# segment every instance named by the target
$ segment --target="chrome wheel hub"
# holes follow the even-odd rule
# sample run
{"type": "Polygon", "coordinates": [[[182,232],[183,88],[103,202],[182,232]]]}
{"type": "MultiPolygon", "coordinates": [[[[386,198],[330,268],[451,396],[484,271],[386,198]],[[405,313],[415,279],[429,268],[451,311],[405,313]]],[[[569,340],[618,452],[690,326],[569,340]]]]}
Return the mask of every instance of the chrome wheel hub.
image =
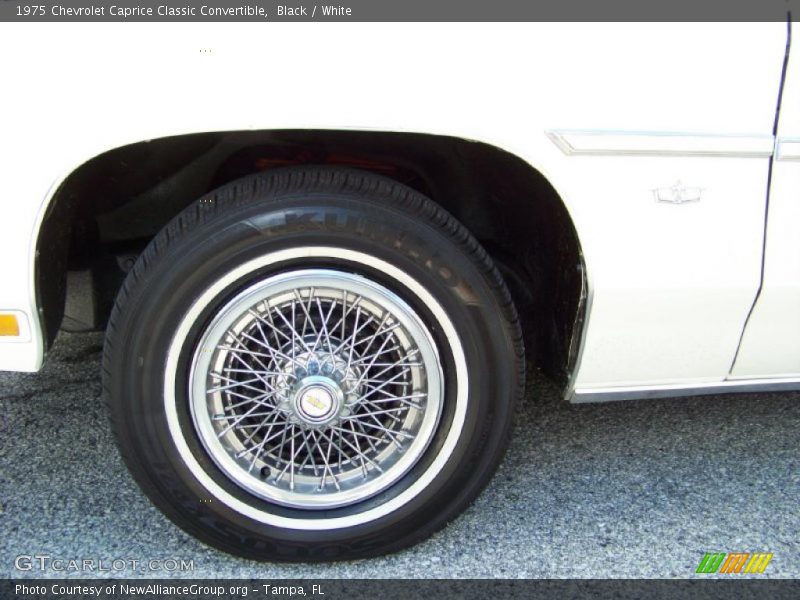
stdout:
{"type": "MultiPolygon", "coordinates": [[[[304,428],[326,426],[332,423],[337,423],[340,417],[348,416],[353,405],[358,404],[359,390],[364,391],[364,385],[356,385],[360,378],[360,370],[354,365],[349,365],[345,356],[340,355],[341,351],[317,341],[317,346],[323,346],[319,351],[302,353],[283,361],[279,371],[280,375],[271,383],[278,392],[278,408],[287,412],[292,423],[304,428]]],[[[306,339],[305,346],[314,345],[314,340],[306,339]]]]}
{"type": "Polygon", "coordinates": [[[419,460],[436,432],[443,405],[443,378],[433,337],[411,307],[387,288],[358,275],[329,269],[292,271],[257,282],[222,307],[202,335],[194,353],[190,376],[190,410],[203,446],[223,473],[237,484],[262,499],[299,509],[331,508],[355,503],[377,494],[399,480],[419,460]]]}
{"type": "Polygon", "coordinates": [[[311,376],[300,381],[298,391],[294,393],[294,398],[290,405],[292,412],[291,421],[303,427],[325,426],[337,420],[344,406],[344,394],[340,387],[332,380],[325,377],[311,376]]]}

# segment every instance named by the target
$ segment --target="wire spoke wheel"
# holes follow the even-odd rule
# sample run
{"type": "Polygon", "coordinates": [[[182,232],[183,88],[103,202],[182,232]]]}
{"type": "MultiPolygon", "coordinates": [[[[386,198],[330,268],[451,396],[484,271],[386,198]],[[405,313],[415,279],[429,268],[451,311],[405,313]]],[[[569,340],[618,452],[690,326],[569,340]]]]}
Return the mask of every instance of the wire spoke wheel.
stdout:
{"type": "Polygon", "coordinates": [[[443,376],[433,337],[413,309],[392,291],[364,277],[331,269],[297,270],[273,276],[250,286],[220,309],[202,335],[193,356],[190,378],[190,410],[201,442],[218,467],[238,485],[259,497],[286,506],[304,509],[328,509],[364,501],[395,483],[419,460],[436,432],[443,404],[443,376]]]}

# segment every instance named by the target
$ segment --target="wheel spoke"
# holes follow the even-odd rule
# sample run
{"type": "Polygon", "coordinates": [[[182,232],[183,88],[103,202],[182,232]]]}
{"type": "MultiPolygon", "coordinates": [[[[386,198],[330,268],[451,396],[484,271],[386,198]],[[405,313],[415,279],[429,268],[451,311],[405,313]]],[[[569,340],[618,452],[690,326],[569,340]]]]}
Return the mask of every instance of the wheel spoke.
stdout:
{"type": "Polygon", "coordinates": [[[331,468],[329,461],[330,455],[331,450],[333,446],[333,441],[328,446],[326,454],[322,454],[323,457],[324,467],[323,473],[320,484],[320,489],[323,489],[325,487],[326,477],[326,473],[330,475],[336,488],[341,489],[339,482],[336,475],[331,468]]]}
{"type": "Polygon", "coordinates": [[[362,395],[358,398],[358,401],[362,401],[370,396],[375,393],[383,390],[387,386],[392,384],[400,377],[404,376],[406,374],[401,372],[387,379],[381,384],[379,386],[375,387],[366,393],[362,395]]]}
{"type": "Polygon", "coordinates": [[[240,416],[233,423],[229,425],[222,431],[217,434],[217,437],[221,437],[227,433],[227,432],[244,419],[251,415],[252,412],[258,408],[264,405],[258,404],[256,405],[240,416]]]}
{"type": "Polygon", "coordinates": [[[227,404],[224,408],[227,410],[232,410],[253,403],[259,406],[275,410],[276,408],[273,403],[266,402],[277,394],[277,391],[263,393],[257,396],[247,396],[231,391],[227,391],[226,396],[234,396],[243,399],[242,401],[235,404],[227,404]]]}
{"type": "MultiPolygon", "coordinates": [[[[287,337],[286,339],[291,339],[293,347],[295,342],[299,342],[307,352],[310,352],[311,350],[303,339],[296,330],[294,322],[294,316],[291,322],[288,319],[283,313],[282,311],[277,311],[278,316],[285,322],[292,332],[291,338],[287,337]]],[[[291,303],[294,311],[295,306],[295,302],[291,303]]]]}
{"type": "MultiPolygon", "coordinates": [[[[257,376],[261,381],[264,385],[270,386],[269,381],[252,369],[250,364],[243,358],[239,354],[242,350],[231,349],[232,352],[231,357],[239,363],[245,368],[250,368],[250,372],[253,374],[257,374],[257,376]]],[[[255,359],[264,370],[269,370],[261,360],[255,359]]]]}
{"type": "Polygon", "coordinates": [[[263,381],[260,377],[244,381],[240,381],[217,374],[212,373],[211,376],[232,383],[207,390],[208,394],[216,393],[224,391],[230,390],[236,387],[243,387],[247,389],[263,393],[263,390],[250,385],[249,384],[254,382],[263,381]]]}
{"type": "Polygon", "coordinates": [[[314,290],[313,286],[310,290],[308,300],[308,306],[305,305],[301,294],[299,290],[295,290],[295,295],[299,304],[302,309],[305,316],[301,337],[305,337],[308,325],[310,325],[314,336],[318,338],[318,333],[316,327],[310,314],[310,308],[314,295],[314,290]]]}

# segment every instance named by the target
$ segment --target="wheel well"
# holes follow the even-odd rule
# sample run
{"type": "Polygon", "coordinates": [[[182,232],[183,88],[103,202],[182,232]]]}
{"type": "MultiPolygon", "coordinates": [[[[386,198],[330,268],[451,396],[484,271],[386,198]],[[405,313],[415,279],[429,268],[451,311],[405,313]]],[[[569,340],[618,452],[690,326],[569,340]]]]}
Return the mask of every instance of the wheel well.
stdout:
{"type": "Polygon", "coordinates": [[[60,328],[103,328],[119,286],[136,256],[159,230],[182,209],[208,191],[243,176],[281,166],[320,164],[348,166],[382,174],[401,182],[431,197],[460,220],[487,249],[504,275],[521,315],[531,356],[548,375],[564,383],[572,367],[582,327],[585,290],[585,271],[578,237],[562,200],[542,174],[518,157],[490,145],[447,136],[401,133],[287,130],[208,133],[177,136],[136,143],[108,151],[86,162],[66,178],[52,199],[37,239],[36,288],[49,343],[60,328]]]}

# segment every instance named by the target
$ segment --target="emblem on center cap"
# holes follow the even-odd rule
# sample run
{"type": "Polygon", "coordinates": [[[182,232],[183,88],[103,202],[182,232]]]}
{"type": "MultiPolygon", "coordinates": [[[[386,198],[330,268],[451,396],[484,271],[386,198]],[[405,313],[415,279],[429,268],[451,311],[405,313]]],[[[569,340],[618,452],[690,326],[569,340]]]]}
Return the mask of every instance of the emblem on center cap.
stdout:
{"type": "Polygon", "coordinates": [[[304,392],[300,401],[300,407],[301,411],[311,418],[320,418],[325,416],[330,413],[333,407],[333,399],[330,393],[322,387],[314,387],[304,392]]]}

